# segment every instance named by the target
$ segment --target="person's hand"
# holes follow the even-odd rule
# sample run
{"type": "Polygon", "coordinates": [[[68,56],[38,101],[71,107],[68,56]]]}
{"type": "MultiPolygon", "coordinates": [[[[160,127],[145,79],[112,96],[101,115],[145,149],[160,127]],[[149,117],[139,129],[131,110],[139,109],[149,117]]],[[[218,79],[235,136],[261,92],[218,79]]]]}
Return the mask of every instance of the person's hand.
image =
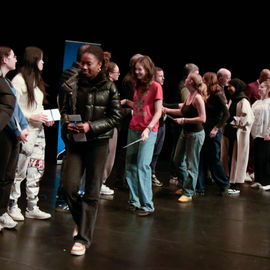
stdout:
{"type": "Polygon", "coordinates": [[[29,129],[26,129],[22,130],[19,136],[17,136],[18,141],[22,141],[23,143],[27,142],[28,130],[29,129]]]}
{"type": "Polygon", "coordinates": [[[185,120],[184,118],[175,118],[174,121],[175,122],[180,125],[184,124],[185,120]]]}
{"type": "Polygon", "coordinates": [[[270,139],[270,135],[269,134],[264,136],[264,141],[269,141],[270,139]]]}
{"type": "Polygon", "coordinates": [[[145,141],[149,138],[149,135],[151,131],[150,128],[147,127],[143,132],[141,136],[142,138],[143,143],[145,141]]]}
{"type": "Polygon", "coordinates": [[[78,134],[79,132],[77,128],[73,123],[69,123],[67,126],[67,129],[69,133],[74,134],[78,134]]]}
{"type": "Polygon", "coordinates": [[[211,131],[209,135],[211,137],[209,138],[213,138],[216,137],[218,130],[218,128],[214,127],[211,131]]]}
{"type": "Polygon", "coordinates": [[[88,133],[90,130],[90,126],[88,122],[84,123],[82,123],[76,124],[75,128],[76,127],[77,129],[79,134],[80,133],[88,133]]]}
{"type": "Polygon", "coordinates": [[[52,126],[52,124],[53,126],[55,122],[53,121],[48,121],[44,123],[46,124],[45,125],[48,127],[52,126]]]}
{"type": "Polygon", "coordinates": [[[46,124],[47,121],[48,123],[48,117],[44,114],[42,112],[37,114],[32,114],[30,118],[30,120],[34,121],[35,122],[40,122],[46,124]]]}

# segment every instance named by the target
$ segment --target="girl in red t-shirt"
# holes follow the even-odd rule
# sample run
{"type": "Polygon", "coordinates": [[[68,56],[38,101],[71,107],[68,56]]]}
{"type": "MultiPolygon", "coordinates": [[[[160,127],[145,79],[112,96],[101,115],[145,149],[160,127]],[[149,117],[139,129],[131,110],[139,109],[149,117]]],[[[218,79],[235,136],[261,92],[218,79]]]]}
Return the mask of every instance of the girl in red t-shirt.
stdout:
{"type": "Polygon", "coordinates": [[[161,85],[154,81],[155,67],[149,56],[142,56],[136,61],[134,70],[132,72],[132,76],[134,84],[134,92],[133,101],[127,100],[122,101],[122,104],[125,103],[133,108],[133,112],[129,127],[128,136],[128,144],[137,140],[140,139],[142,140],[132,145],[127,148],[126,159],[126,179],[130,190],[129,199],[129,209],[136,212],[139,216],[145,216],[154,212],[154,207],[152,197],[152,190],[151,169],[150,164],[151,162],[158,129],[159,119],[161,117],[162,111],[163,90],[161,85]]]}

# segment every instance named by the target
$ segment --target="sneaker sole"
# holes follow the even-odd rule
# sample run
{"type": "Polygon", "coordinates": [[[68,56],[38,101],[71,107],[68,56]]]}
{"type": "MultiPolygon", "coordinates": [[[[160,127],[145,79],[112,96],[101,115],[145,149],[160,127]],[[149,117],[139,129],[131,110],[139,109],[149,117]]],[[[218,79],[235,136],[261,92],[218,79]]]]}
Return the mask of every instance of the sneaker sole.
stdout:
{"type": "Polygon", "coordinates": [[[19,221],[20,222],[25,220],[23,216],[23,218],[16,218],[10,215],[13,220],[15,221],[19,221]]]}
{"type": "Polygon", "coordinates": [[[5,225],[1,225],[2,227],[3,230],[4,228],[7,229],[12,229],[16,227],[17,226],[17,222],[15,225],[8,225],[10,226],[5,225]]]}
{"type": "Polygon", "coordinates": [[[25,214],[26,219],[27,218],[34,219],[44,220],[52,218],[50,217],[52,216],[46,217],[41,217],[33,216],[25,214]]]}

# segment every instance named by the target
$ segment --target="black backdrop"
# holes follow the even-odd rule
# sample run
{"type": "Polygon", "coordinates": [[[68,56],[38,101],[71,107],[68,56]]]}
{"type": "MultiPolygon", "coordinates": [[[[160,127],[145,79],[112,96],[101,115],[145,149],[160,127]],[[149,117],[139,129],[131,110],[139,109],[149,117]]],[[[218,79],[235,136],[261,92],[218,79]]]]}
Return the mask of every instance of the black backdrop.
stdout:
{"type": "MultiPolygon", "coordinates": [[[[182,74],[182,70],[185,63],[192,62],[198,65],[202,75],[209,70],[215,72],[222,67],[228,68],[232,73],[232,77],[238,77],[248,83],[257,79],[262,68],[270,68],[270,65],[266,32],[259,26],[251,21],[236,20],[232,22],[229,13],[222,17],[216,16],[207,21],[204,16],[188,25],[197,16],[193,14],[187,21],[175,19],[166,24],[163,17],[157,17],[158,21],[144,21],[139,17],[130,24],[134,18],[129,18],[128,14],[118,20],[111,20],[99,25],[91,20],[71,21],[67,24],[59,22],[64,19],[61,17],[55,25],[42,25],[38,31],[28,28],[16,29],[16,35],[0,35],[0,45],[10,46],[18,57],[18,67],[22,58],[23,51],[26,46],[38,46],[44,51],[44,59],[45,63],[43,77],[49,86],[47,90],[51,107],[56,107],[56,98],[58,90],[55,86],[62,71],[65,40],[70,40],[101,43],[103,49],[112,53],[112,60],[119,65],[121,73],[118,84],[119,88],[121,80],[128,69],[129,58],[136,53],[148,55],[152,58],[156,65],[162,67],[165,73],[164,96],[168,102],[173,102],[173,97],[182,74]]],[[[54,159],[57,134],[57,128],[51,128],[47,137],[48,145],[52,147],[52,157],[54,159]]],[[[16,72],[10,72],[9,77],[13,76],[16,72]]]]}

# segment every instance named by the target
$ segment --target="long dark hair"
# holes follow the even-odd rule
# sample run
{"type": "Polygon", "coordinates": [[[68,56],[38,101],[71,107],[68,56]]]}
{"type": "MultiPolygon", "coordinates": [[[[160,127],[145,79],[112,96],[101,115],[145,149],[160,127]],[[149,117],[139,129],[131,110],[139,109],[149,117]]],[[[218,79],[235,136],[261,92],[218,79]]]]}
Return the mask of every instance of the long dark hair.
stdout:
{"type": "Polygon", "coordinates": [[[42,59],[43,55],[43,51],[40,49],[36,47],[28,47],[25,49],[23,63],[19,71],[22,75],[25,81],[27,87],[28,99],[28,106],[32,106],[36,101],[35,102],[34,88],[37,87],[43,92],[44,96],[44,100],[45,100],[46,94],[45,89],[47,85],[44,81],[42,77],[41,72],[38,68],[38,61],[42,59]]]}

